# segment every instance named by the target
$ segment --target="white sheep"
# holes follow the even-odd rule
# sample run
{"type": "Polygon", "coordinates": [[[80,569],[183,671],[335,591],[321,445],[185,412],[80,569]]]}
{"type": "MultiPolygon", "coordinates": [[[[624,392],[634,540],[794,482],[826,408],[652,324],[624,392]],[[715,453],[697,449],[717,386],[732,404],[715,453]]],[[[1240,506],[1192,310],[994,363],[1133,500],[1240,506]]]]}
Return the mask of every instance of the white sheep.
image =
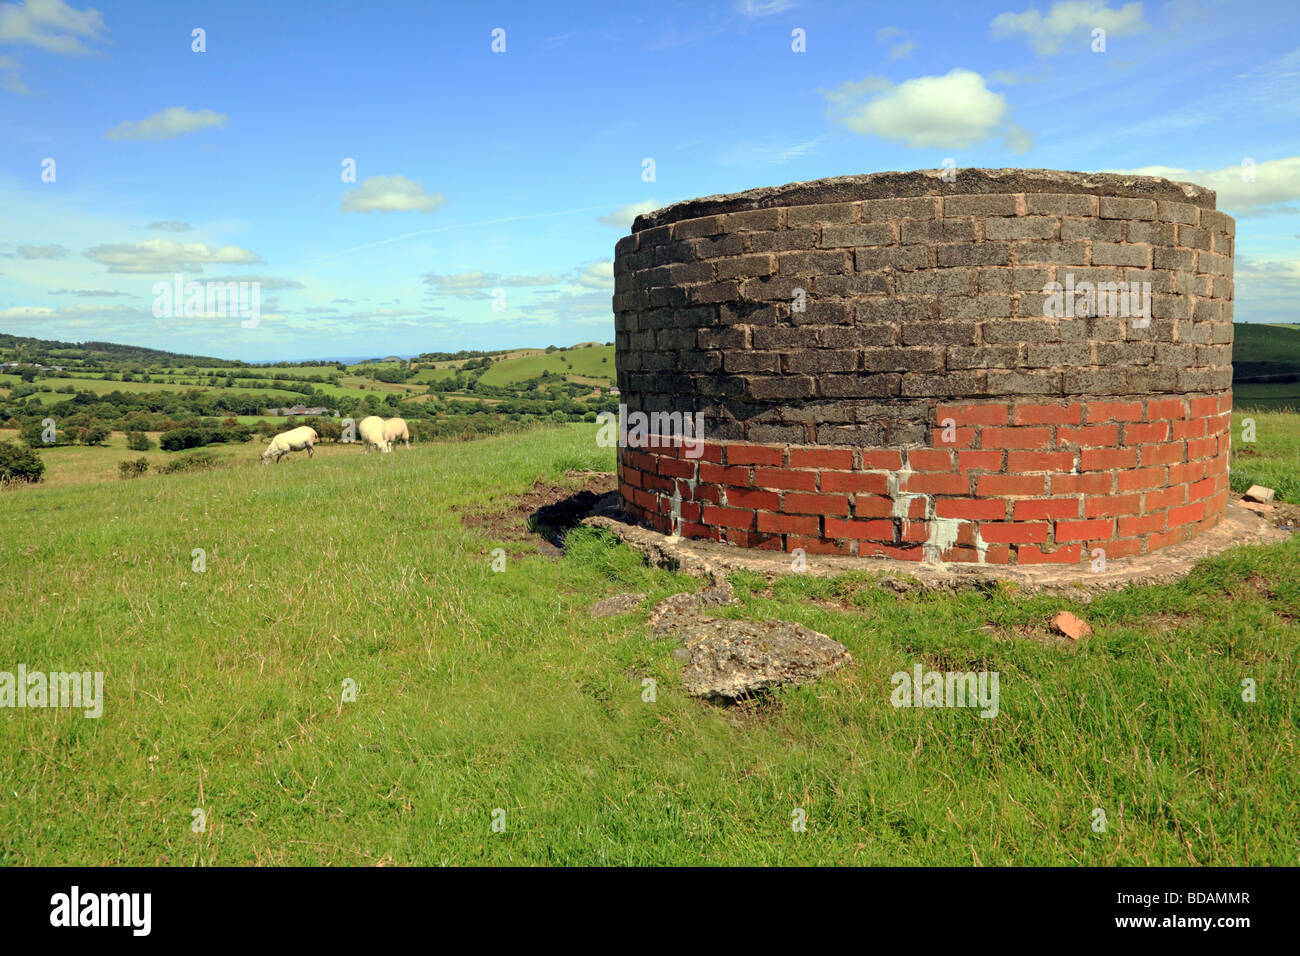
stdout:
{"type": "Polygon", "coordinates": [[[293,451],[307,450],[309,458],[313,457],[313,447],[319,436],[314,429],[308,426],[301,426],[279,434],[274,437],[261,457],[262,464],[267,464],[273,461],[278,464],[279,459],[293,451]]]}
{"type": "Polygon", "coordinates": [[[397,440],[404,441],[405,447],[410,448],[410,438],[406,422],[401,418],[392,418],[384,421],[383,436],[391,448],[397,440]]]}
{"type": "Polygon", "coordinates": [[[361,420],[358,426],[358,432],[363,443],[366,455],[370,452],[372,446],[376,448],[382,453],[387,453],[391,451],[391,443],[384,436],[384,422],[380,417],[372,415],[361,420]]]}

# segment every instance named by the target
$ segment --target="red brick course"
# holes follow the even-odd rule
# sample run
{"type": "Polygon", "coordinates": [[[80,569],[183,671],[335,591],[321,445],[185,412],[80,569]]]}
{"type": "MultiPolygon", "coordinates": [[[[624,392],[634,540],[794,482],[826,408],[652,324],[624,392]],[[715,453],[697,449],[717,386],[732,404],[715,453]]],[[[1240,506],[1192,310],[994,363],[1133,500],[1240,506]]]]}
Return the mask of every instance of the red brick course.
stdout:
{"type": "Polygon", "coordinates": [[[1217,524],[1227,503],[1230,393],[1172,399],[934,404],[928,447],[895,448],[769,444],[741,441],[708,442],[697,459],[675,446],[619,449],[619,491],[633,518],[664,532],[673,531],[673,494],[677,494],[677,531],[684,537],[715,540],[742,547],[831,554],[1002,564],[1086,563],[1102,553],[1109,559],[1147,553],[1188,539],[1217,524]],[[960,449],[943,440],[943,431],[954,423],[966,437],[960,449]]]}

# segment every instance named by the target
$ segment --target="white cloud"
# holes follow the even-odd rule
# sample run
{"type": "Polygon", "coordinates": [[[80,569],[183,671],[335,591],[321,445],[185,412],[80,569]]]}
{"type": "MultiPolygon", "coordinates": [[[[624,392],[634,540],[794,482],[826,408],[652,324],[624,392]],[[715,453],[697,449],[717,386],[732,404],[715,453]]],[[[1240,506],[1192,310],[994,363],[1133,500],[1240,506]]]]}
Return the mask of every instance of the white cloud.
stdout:
{"type": "Polygon", "coordinates": [[[979,73],[955,68],[946,75],[918,77],[895,85],[884,79],[872,78],[844,84],[826,94],[832,120],[860,135],[875,135],[887,141],[902,143],[911,148],[964,149],[1000,136],[1015,153],[1025,152],[1032,144],[1032,135],[1011,121],[1011,114],[1004,95],[990,91],[979,73]]]}
{"type": "Polygon", "coordinates": [[[0,90],[17,94],[27,94],[31,92],[19,75],[18,71],[21,65],[15,58],[7,56],[0,56],[0,90]]]}
{"type": "Polygon", "coordinates": [[[300,290],[304,288],[304,284],[298,281],[266,275],[254,274],[255,275],[227,276],[217,276],[211,277],[206,281],[223,283],[238,282],[258,282],[262,291],[300,290]]]}
{"type": "Polygon", "coordinates": [[[202,272],[205,264],[245,264],[261,262],[261,257],[252,251],[233,246],[224,246],[214,250],[203,243],[179,243],[169,239],[151,239],[129,244],[103,244],[87,250],[85,256],[107,266],[110,273],[145,273],[202,272]]]}
{"type": "Polygon", "coordinates": [[[1271,213],[1300,213],[1300,206],[1287,205],[1300,199],[1300,155],[1287,158],[1257,162],[1253,168],[1253,181],[1245,181],[1246,168],[1238,164],[1217,170],[1192,170],[1174,167],[1156,166],[1118,170],[1102,170],[1124,174],[1157,176],[1179,181],[1190,182],[1216,190],[1217,208],[1236,217],[1246,217],[1271,213]]]}
{"type": "Polygon", "coordinates": [[[613,261],[609,260],[595,263],[585,269],[576,279],[577,284],[585,288],[592,289],[613,291],[614,282],[613,261]]]}
{"type": "Polygon", "coordinates": [[[793,8],[797,5],[793,0],[736,0],[735,7],[737,11],[743,15],[751,17],[765,17],[778,14],[793,8]]]}
{"type": "Polygon", "coordinates": [[[368,177],[358,186],[344,193],[341,203],[341,210],[361,213],[377,211],[386,213],[392,211],[417,211],[429,214],[447,202],[441,193],[429,194],[422,185],[401,175],[368,177]]]}
{"type": "Polygon", "coordinates": [[[63,245],[52,244],[38,246],[26,245],[17,247],[17,254],[21,257],[28,260],[47,259],[62,259],[68,255],[68,250],[63,245]]]}
{"type": "Polygon", "coordinates": [[[521,274],[501,275],[497,273],[475,270],[447,275],[432,273],[425,274],[422,278],[423,283],[432,287],[440,294],[466,298],[483,298],[489,296],[489,290],[500,287],[538,287],[555,285],[558,281],[550,272],[533,275],[521,274]]]}
{"type": "Polygon", "coordinates": [[[1078,38],[1081,49],[1089,49],[1092,29],[1105,29],[1108,38],[1135,34],[1151,29],[1143,19],[1143,3],[1135,2],[1114,9],[1097,0],[1061,0],[1052,5],[1045,17],[1035,7],[1020,13],[1000,13],[990,24],[993,37],[1007,37],[1023,34],[1038,55],[1049,55],[1059,53],[1066,41],[1078,38]]]}
{"type": "Polygon", "coordinates": [[[127,121],[106,132],[106,137],[113,140],[142,140],[159,141],[190,134],[208,128],[225,128],[230,120],[226,114],[220,114],[208,109],[192,111],[182,107],[171,107],[140,121],[127,121]]]}
{"type": "Polygon", "coordinates": [[[26,0],[22,2],[0,4],[0,42],[27,43],[51,52],[69,54],[88,54],[94,52],[77,38],[96,41],[104,28],[103,14],[92,8],[81,11],[70,7],[62,0],[26,0]]]}
{"type": "Polygon", "coordinates": [[[607,215],[598,217],[598,222],[607,225],[620,228],[630,228],[638,215],[644,214],[659,208],[661,204],[655,200],[646,200],[641,202],[633,203],[622,206],[607,215]]]}
{"type": "Polygon", "coordinates": [[[889,54],[891,60],[909,56],[915,48],[915,43],[911,41],[907,32],[895,26],[885,26],[876,31],[876,42],[887,43],[895,40],[899,41],[890,46],[889,54]]]}

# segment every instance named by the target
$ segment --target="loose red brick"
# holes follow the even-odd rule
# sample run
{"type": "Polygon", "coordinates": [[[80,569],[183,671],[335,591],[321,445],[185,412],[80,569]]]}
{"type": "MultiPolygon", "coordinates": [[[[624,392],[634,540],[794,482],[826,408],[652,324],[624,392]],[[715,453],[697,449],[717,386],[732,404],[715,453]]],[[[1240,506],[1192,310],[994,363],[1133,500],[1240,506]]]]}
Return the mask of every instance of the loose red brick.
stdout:
{"type": "Polygon", "coordinates": [[[1068,405],[1019,405],[1012,411],[1012,424],[1017,425],[1033,425],[1052,424],[1063,425],[1078,424],[1082,419],[1083,407],[1079,403],[1068,405]]]}
{"type": "Polygon", "coordinates": [[[1195,398],[1189,399],[1189,413],[1190,417],[1201,417],[1217,415],[1220,411],[1218,395],[1209,397],[1195,398]]]}
{"type": "Polygon", "coordinates": [[[1080,498],[1021,499],[1014,502],[1014,519],[1018,521],[1034,519],[1059,519],[1078,518],[1080,514],[1080,498]]]}
{"type": "Polygon", "coordinates": [[[1076,521],[1057,521],[1055,525],[1055,537],[1058,542],[1066,542],[1093,539],[1103,540],[1109,538],[1113,535],[1115,527],[1115,519],[1103,519],[1099,518],[1076,521]]]}
{"type": "Polygon", "coordinates": [[[816,490],[816,472],[765,468],[759,467],[755,469],[754,486],[765,488],[812,491],[816,490]]]}
{"type": "Polygon", "coordinates": [[[1193,501],[1212,496],[1217,490],[1218,476],[1211,476],[1188,487],[1188,494],[1189,500],[1193,501]]]}
{"type": "Polygon", "coordinates": [[[1216,436],[1198,439],[1190,439],[1186,442],[1187,458],[1190,461],[1214,456],[1218,451],[1218,440],[1216,436]]]}
{"type": "Polygon", "coordinates": [[[1141,421],[1143,412],[1141,402],[1088,402],[1085,421],[1090,424],[1095,422],[1114,421],[1141,421]]]}

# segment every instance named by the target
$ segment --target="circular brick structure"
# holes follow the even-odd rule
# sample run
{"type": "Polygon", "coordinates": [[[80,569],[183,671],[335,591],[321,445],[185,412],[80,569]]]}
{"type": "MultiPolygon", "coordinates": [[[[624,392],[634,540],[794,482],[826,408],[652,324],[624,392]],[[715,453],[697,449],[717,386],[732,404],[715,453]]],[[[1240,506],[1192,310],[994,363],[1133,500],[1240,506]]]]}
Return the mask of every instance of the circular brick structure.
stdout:
{"type": "Polygon", "coordinates": [[[1035,170],[964,170],[948,182],[936,171],[843,177],[686,201],[639,217],[615,256],[616,368],[629,428],[619,452],[619,492],[630,515],[656,530],[747,547],[948,562],[1004,564],[1074,563],[1146,553],[1191,537],[1219,522],[1228,498],[1234,221],[1216,210],[1213,191],[1157,178],[1035,170]],[[703,425],[702,442],[682,441],[676,415],[703,425]]]}

